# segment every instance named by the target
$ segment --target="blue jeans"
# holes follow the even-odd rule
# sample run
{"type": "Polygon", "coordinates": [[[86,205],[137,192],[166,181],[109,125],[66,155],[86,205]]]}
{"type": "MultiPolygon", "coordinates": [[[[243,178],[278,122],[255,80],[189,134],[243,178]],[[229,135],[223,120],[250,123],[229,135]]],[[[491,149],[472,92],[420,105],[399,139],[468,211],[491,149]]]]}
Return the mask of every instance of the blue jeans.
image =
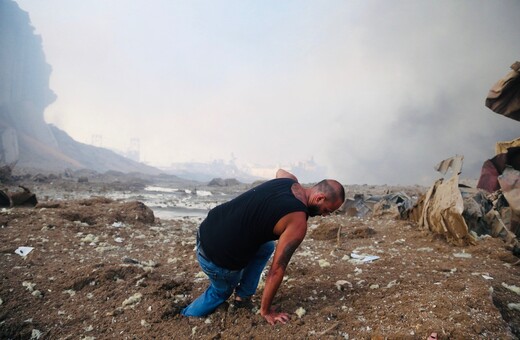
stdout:
{"type": "Polygon", "coordinates": [[[248,298],[255,293],[258,285],[261,274],[274,250],[274,241],[269,241],[261,246],[254,257],[244,269],[240,270],[231,270],[220,267],[203,257],[197,248],[197,257],[200,267],[210,280],[210,285],[203,294],[182,310],[181,314],[187,316],[203,317],[213,312],[217,307],[228,299],[234,291],[236,295],[243,299],[248,298]]]}

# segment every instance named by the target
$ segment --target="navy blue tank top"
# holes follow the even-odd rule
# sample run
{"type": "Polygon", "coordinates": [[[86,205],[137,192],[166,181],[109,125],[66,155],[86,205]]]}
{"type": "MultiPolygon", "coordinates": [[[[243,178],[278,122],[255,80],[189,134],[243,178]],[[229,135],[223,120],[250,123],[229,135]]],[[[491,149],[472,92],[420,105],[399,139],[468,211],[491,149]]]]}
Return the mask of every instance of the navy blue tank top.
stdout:
{"type": "Polygon", "coordinates": [[[218,266],[232,270],[238,270],[245,267],[261,245],[266,242],[280,238],[272,232],[280,218],[290,213],[300,211],[304,212],[308,215],[307,207],[292,194],[291,187],[297,181],[287,178],[281,178],[268,181],[254,188],[247,191],[235,198],[210,210],[207,217],[200,225],[200,244],[207,258],[218,266]]]}

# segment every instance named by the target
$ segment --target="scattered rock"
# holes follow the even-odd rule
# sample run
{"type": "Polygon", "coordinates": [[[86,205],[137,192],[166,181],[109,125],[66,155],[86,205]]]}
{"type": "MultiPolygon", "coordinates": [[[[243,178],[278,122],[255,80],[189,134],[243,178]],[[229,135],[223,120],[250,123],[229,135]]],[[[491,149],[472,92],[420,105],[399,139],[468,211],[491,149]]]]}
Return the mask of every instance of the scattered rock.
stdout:
{"type": "Polygon", "coordinates": [[[503,281],[502,286],[517,294],[518,295],[520,295],[520,287],[518,287],[515,285],[509,285],[504,282],[503,281]]]}
{"type": "Polygon", "coordinates": [[[510,310],[513,310],[520,311],[520,303],[510,303],[507,305],[510,310]]]}
{"type": "Polygon", "coordinates": [[[472,256],[472,254],[463,252],[459,253],[454,253],[453,256],[457,258],[471,258],[472,256]]]}
{"type": "Polygon", "coordinates": [[[33,329],[31,333],[31,338],[29,339],[34,340],[32,339],[37,340],[41,338],[43,334],[40,330],[36,329],[33,329]]]}
{"type": "Polygon", "coordinates": [[[296,315],[300,318],[301,318],[306,314],[306,310],[302,307],[299,307],[295,312],[296,315]]]}
{"type": "Polygon", "coordinates": [[[339,291],[343,291],[347,285],[351,288],[352,288],[352,283],[348,281],[344,280],[338,280],[335,284],[335,285],[339,291]]]}
{"type": "Polygon", "coordinates": [[[141,301],[142,295],[141,293],[136,293],[130,297],[122,302],[122,305],[123,307],[139,303],[141,301]]]}
{"type": "Polygon", "coordinates": [[[323,259],[319,259],[318,262],[320,267],[324,268],[329,267],[332,265],[327,261],[323,259]]]}
{"type": "Polygon", "coordinates": [[[34,290],[34,286],[35,288],[36,284],[30,282],[24,281],[22,284],[22,286],[26,287],[27,290],[32,293],[34,290]]]}

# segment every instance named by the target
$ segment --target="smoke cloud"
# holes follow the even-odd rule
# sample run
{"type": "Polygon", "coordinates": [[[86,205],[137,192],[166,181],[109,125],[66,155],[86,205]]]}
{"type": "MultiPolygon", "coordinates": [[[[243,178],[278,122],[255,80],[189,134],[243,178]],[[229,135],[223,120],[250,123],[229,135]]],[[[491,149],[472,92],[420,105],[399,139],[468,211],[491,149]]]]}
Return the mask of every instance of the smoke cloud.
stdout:
{"type": "Polygon", "coordinates": [[[430,184],[437,176],[432,167],[441,160],[461,153],[465,158],[463,177],[478,178],[481,164],[493,155],[495,141],[518,138],[519,123],[491,112],[483,105],[488,90],[520,56],[518,41],[520,2],[514,0],[495,2],[481,0],[441,1],[270,1],[254,2],[232,1],[154,1],[120,0],[60,1],[18,0],[19,7],[28,11],[37,32],[41,34],[48,63],[52,65],[51,87],[59,99],[46,110],[46,119],[80,141],[89,143],[93,135],[103,136],[103,146],[124,149],[132,138],[139,138],[143,159],[152,165],[163,165],[175,162],[237,158],[238,162],[263,166],[282,166],[311,158],[328,169],[328,175],[346,183],[395,184],[430,184]]]}

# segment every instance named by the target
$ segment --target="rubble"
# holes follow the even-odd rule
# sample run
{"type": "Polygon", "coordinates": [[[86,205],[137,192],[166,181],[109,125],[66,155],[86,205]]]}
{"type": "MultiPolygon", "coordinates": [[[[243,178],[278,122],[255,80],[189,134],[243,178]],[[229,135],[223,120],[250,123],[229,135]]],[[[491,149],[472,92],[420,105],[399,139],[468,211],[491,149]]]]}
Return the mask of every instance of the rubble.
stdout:
{"type": "Polygon", "coordinates": [[[31,192],[28,188],[20,185],[19,187],[23,190],[21,191],[10,192],[7,190],[0,190],[0,207],[13,207],[28,206],[33,207],[37,205],[38,201],[35,194],[31,192]]]}
{"type": "MultiPolygon", "coordinates": [[[[34,208],[5,209],[0,215],[5,221],[5,228],[0,228],[2,242],[0,267],[3,277],[0,293],[2,299],[0,333],[4,338],[30,338],[32,329],[36,327],[48,338],[81,337],[82,333],[97,338],[155,338],[168,337],[189,338],[194,328],[196,338],[235,338],[239,337],[268,338],[274,330],[255,311],[221,308],[203,320],[179,317],[179,310],[204,290],[209,279],[199,271],[194,249],[197,221],[148,219],[140,218],[140,204],[129,205],[135,210],[125,210],[126,202],[97,197],[89,199],[43,200],[34,208]],[[20,244],[36,247],[25,259],[13,253],[20,244]],[[98,252],[95,247],[112,247],[108,251],[98,252]],[[32,293],[21,284],[34,284],[32,293]],[[23,321],[32,318],[32,326],[23,321]],[[97,239],[96,246],[89,245],[97,239]]],[[[514,286],[520,267],[512,265],[517,259],[500,245],[501,241],[491,237],[483,238],[473,247],[458,249],[407,220],[386,213],[377,216],[353,217],[343,214],[309,218],[309,235],[296,251],[287,270],[283,285],[274,301],[275,306],[293,315],[285,326],[276,326],[279,336],[287,338],[305,337],[312,334],[333,338],[369,338],[381,333],[390,338],[407,338],[412,330],[417,338],[425,338],[435,329],[444,338],[476,338],[485,333],[491,338],[508,338],[510,329],[520,335],[517,311],[508,309],[508,303],[519,303],[520,296],[501,285],[502,281],[514,286]],[[350,262],[352,253],[362,256],[379,256],[377,261],[362,263],[350,262]],[[301,320],[294,312],[300,308],[306,311],[301,320]],[[485,274],[495,280],[487,280],[473,273],[485,274]],[[458,253],[472,254],[462,258],[452,255],[458,253]]],[[[391,195],[387,187],[366,191],[365,197],[391,195]]],[[[263,283],[252,303],[258,308],[263,283]]]]}
{"type": "MultiPolygon", "coordinates": [[[[410,214],[411,218],[420,226],[428,229],[434,233],[444,235],[450,243],[460,246],[475,244],[477,235],[489,235],[502,238],[508,248],[517,252],[519,247],[515,226],[515,212],[511,213],[507,199],[500,190],[492,195],[484,191],[459,185],[459,176],[462,165],[462,157],[454,163],[451,159],[442,164],[449,164],[448,168],[454,166],[452,177],[448,180],[440,179],[436,181],[425,196],[420,199],[410,214]]],[[[517,186],[516,177],[510,175],[506,177],[501,177],[504,183],[513,183],[511,187],[517,186]]],[[[446,168],[437,166],[436,169],[442,169],[446,173],[446,168]]],[[[506,185],[506,191],[512,191],[514,196],[516,190],[509,190],[506,185]]]]}
{"type": "Polygon", "coordinates": [[[344,212],[347,216],[358,217],[362,218],[370,215],[377,216],[388,214],[396,218],[406,218],[411,209],[418,199],[410,197],[405,192],[397,192],[384,195],[375,195],[355,194],[353,198],[347,198],[340,210],[344,212]]]}

